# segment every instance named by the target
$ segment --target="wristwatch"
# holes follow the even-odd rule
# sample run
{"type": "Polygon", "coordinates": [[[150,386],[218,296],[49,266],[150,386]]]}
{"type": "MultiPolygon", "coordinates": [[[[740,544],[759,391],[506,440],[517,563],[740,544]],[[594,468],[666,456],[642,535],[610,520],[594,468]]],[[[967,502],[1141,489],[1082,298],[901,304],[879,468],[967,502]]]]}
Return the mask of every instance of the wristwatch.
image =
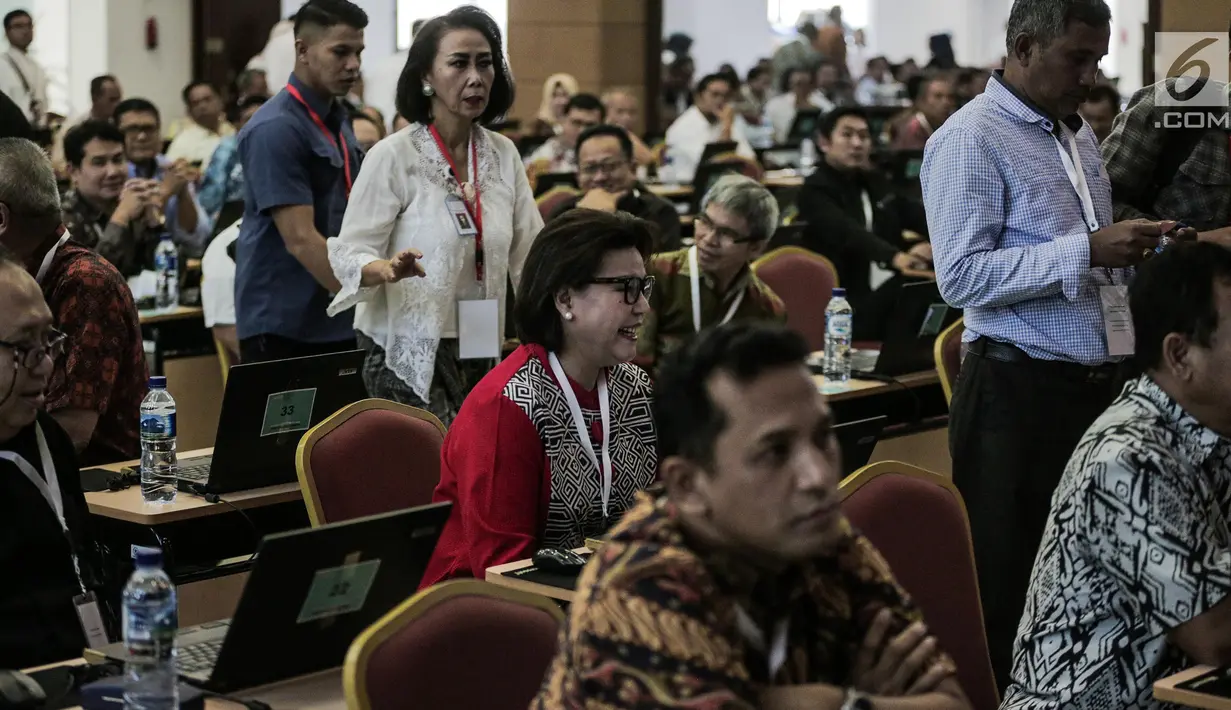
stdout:
{"type": "Polygon", "coordinates": [[[853,688],[847,688],[844,700],[840,710],[874,710],[872,703],[868,696],[853,688]]]}

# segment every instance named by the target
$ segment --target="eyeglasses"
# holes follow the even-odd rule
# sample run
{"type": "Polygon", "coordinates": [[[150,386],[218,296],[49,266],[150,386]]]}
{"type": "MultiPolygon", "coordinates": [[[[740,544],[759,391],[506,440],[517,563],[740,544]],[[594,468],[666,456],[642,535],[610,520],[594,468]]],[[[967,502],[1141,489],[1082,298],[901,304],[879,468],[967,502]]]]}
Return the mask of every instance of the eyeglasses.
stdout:
{"type": "Polygon", "coordinates": [[[729,227],[718,225],[703,212],[694,217],[697,233],[697,242],[703,236],[713,235],[722,246],[759,241],[758,238],[745,235],[729,227]]]}
{"type": "Polygon", "coordinates": [[[593,278],[589,283],[596,284],[613,284],[622,285],[624,302],[628,305],[635,305],[642,295],[648,300],[651,294],[656,280],[654,276],[648,275],[641,277],[637,276],[593,278]]]}
{"type": "Polygon", "coordinates": [[[148,134],[157,133],[159,129],[158,124],[133,124],[120,127],[120,130],[125,134],[135,136],[143,134],[148,134]]]}
{"type": "Polygon", "coordinates": [[[54,361],[63,353],[67,335],[52,328],[48,333],[44,343],[40,345],[17,344],[4,341],[0,341],[0,347],[6,347],[14,351],[14,367],[21,366],[28,370],[35,370],[42,362],[44,357],[49,357],[54,361]]]}
{"type": "Polygon", "coordinates": [[[615,160],[602,161],[604,162],[584,164],[580,166],[579,171],[581,175],[588,177],[592,177],[600,173],[611,175],[627,165],[627,161],[615,160]]]}

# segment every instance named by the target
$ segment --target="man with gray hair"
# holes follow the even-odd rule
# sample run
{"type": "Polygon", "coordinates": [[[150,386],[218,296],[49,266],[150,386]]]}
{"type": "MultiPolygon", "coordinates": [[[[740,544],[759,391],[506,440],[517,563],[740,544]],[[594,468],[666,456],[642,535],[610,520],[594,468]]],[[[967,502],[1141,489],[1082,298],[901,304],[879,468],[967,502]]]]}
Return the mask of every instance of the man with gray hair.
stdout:
{"type": "Polygon", "coordinates": [[[98,254],[71,240],[71,235],[63,227],[57,183],[49,158],[35,143],[24,139],[0,138],[0,244],[10,250],[38,282],[58,328],[66,334],[65,351],[56,358],[44,406],[69,435],[84,467],[137,458],[139,454],[139,406],[147,391],[147,371],[137,310],[127,283],[115,267],[98,254]]]}
{"type": "Polygon", "coordinates": [[[785,307],[773,291],[752,272],[749,264],[761,254],[778,226],[779,211],[776,199],[757,181],[738,175],[728,175],[719,179],[704,196],[695,223],[695,245],[686,249],[653,255],[646,271],[656,278],[656,286],[650,298],[651,312],[646,316],[638,338],[636,363],[653,373],[664,356],[680,347],[704,329],[736,320],[785,321],[785,307]]]}
{"type": "Polygon", "coordinates": [[[1076,112],[1095,83],[1100,59],[1108,53],[1111,14],[1104,0],[1015,0],[1008,20],[1006,69],[993,75],[986,89],[945,122],[927,142],[921,177],[939,290],[950,305],[965,309],[966,353],[952,402],[949,431],[954,480],[967,502],[992,665],[1000,688],[1007,686],[1013,642],[1053,492],[1082,434],[1110,403],[1119,389],[1121,363],[1135,352],[1126,288],[1136,266],[1159,245],[1160,236],[1176,223],[1141,220],[1114,223],[1111,189],[1092,130],[1076,112]]]}

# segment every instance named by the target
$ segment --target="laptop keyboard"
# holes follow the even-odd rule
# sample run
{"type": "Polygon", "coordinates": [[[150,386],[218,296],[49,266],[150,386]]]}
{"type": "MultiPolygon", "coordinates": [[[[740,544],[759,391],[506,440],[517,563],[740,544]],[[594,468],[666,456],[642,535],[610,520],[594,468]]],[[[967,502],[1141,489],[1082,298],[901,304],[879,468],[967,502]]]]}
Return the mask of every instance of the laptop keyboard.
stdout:
{"type": "Polygon", "coordinates": [[[207,456],[183,460],[178,462],[177,478],[184,479],[194,482],[199,482],[203,483],[208,481],[210,469],[212,464],[212,457],[207,456]]]}
{"type": "Polygon", "coordinates": [[[223,637],[178,648],[177,655],[177,668],[180,673],[198,673],[210,671],[215,665],[224,640],[223,637]]]}

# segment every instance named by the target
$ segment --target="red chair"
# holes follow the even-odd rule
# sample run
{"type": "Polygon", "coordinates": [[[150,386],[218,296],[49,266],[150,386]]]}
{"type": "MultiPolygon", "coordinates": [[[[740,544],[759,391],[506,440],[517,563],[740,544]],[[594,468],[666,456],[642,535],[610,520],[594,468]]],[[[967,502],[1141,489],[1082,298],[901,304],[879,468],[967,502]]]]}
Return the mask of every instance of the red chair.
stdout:
{"type": "Polygon", "coordinates": [[[312,526],[404,509],[430,503],[440,476],[440,456],[446,429],[430,412],[386,400],[368,399],[344,407],[304,434],[297,449],[296,462],[301,487],[312,526]]]}
{"type": "Polygon", "coordinates": [[[824,350],[825,334],[825,311],[832,294],[832,289],[838,285],[837,272],[832,263],[825,257],[801,247],[787,246],[776,249],[760,257],[752,265],[755,274],[771,288],[785,304],[787,315],[787,325],[804,337],[813,351],[824,350]]]}
{"type": "Polygon", "coordinates": [[[565,618],[557,605],[546,597],[474,580],[456,580],[439,584],[416,594],[363,632],[350,646],[342,673],[348,710],[458,710],[466,708],[489,710],[525,710],[537,693],[556,650],[559,631],[565,618]]]}
{"type": "Polygon", "coordinates": [[[545,192],[536,198],[536,204],[544,221],[549,221],[561,204],[572,198],[581,197],[581,191],[572,187],[564,185],[558,185],[545,192]]]}
{"type": "Polygon", "coordinates": [[[975,710],[995,710],[1000,702],[991,666],[977,581],[969,524],[965,504],[953,483],[942,476],[900,462],[890,461],[868,465],[840,482],[844,513],[854,527],[860,530],[885,558],[901,586],[910,593],[923,613],[929,629],[957,664],[959,681],[975,710]]]}
{"type": "Polygon", "coordinates": [[[964,319],[959,319],[943,331],[937,338],[934,345],[934,358],[936,366],[947,403],[951,403],[954,388],[960,371],[961,359],[962,336],[964,332],[964,319]]]}

